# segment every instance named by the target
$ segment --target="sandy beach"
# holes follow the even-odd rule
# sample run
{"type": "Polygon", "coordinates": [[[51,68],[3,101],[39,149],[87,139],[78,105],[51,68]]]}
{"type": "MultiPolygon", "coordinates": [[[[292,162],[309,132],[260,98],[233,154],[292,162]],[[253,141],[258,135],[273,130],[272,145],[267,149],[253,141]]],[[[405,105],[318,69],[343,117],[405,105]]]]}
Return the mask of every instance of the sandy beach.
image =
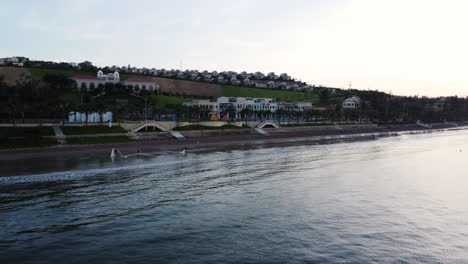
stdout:
{"type": "Polygon", "coordinates": [[[123,153],[150,152],[182,150],[185,146],[191,151],[202,151],[207,149],[226,148],[232,147],[237,148],[246,147],[254,145],[275,145],[319,143],[324,141],[351,140],[362,138],[382,137],[396,135],[401,132],[413,133],[432,132],[450,129],[463,129],[466,123],[436,123],[429,129],[414,124],[394,125],[359,125],[337,126],[305,127],[295,127],[265,128],[264,130],[270,134],[268,136],[260,135],[249,129],[237,129],[202,131],[184,131],[185,140],[178,140],[166,136],[161,133],[142,133],[137,141],[124,143],[81,145],[62,145],[50,147],[38,148],[0,150],[0,160],[4,161],[22,159],[51,157],[58,156],[68,158],[90,155],[101,156],[109,155],[111,148],[119,148],[123,153]]]}

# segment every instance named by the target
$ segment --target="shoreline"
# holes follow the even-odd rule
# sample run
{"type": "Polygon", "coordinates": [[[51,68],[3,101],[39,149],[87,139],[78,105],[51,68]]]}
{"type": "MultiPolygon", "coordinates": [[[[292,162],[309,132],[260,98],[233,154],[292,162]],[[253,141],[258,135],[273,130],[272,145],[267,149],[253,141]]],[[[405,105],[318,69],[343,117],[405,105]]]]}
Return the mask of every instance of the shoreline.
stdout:
{"type": "Polygon", "coordinates": [[[164,136],[159,133],[139,135],[140,139],[133,142],[100,144],[72,145],[61,145],[41,148],[9,149],[0,150],[0,161],[11,161],[21,159],[44,158],[50,157],[71,158],[87,155],[105,156],[109,155],[112,148],[118,148],[123,152],[151,152],[180,150],[186,147],[191,151],[197,151],[209,148],[210,149],[259,145],[268,145],[303,144],[334,141],[360,139],[393,136],[401,134],[426,133],[450,130],[467,129],[468,125],[464,123],[445,123],[435,123],[432,128],[421,127],[414,124],[398,125],[361,125],[314,127],[294,127],[264,128],[270,135],[264,136],[245,129],[238,129],[203,131],[184,131],[185,140],[178,140],[164,136]]]}

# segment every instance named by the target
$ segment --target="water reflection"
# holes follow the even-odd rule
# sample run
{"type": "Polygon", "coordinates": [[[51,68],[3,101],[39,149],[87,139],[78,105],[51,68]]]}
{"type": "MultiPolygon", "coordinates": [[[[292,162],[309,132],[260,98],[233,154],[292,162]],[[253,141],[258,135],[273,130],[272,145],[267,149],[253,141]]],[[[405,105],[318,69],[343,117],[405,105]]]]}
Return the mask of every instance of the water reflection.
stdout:
{"type": "Polygon", "coordinates": [[[349,262],[354,263],[387,262],[463,263],[468,257],[468,218],[466,163],[468,156],[468,137],[465,132],[447,132],[442,134],[416,135],[380,139],[376,141],[348,142],[337,144],[297,146],[218,151],[182,156],[162,156],[153,158],[121,160],[111,163],[108,157],[70,161],[75,168],[88,168],[88,162],[93,164],[92,169],[81,169],[60,173],[0,178],[0,262],[5,263],[48,263],[68,259],[91,263],[114,262],[146,263],[150,260],[160,263],[169,262],[294,263],[315,262],[326,263],[349,262]]]}

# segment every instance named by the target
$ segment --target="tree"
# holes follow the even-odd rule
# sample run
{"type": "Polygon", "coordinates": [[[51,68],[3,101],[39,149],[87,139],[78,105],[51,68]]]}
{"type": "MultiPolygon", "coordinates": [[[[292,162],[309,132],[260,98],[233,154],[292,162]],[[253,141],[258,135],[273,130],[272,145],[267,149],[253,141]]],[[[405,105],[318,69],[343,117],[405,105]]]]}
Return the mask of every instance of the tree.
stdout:
{"type": "Polygon", "coordinates": [[[254,111],[252,109],[248,108],[243,108],[245,109],[242,109],[240,113],[241,113],[241,117],[242,117],[246,120],[250,120],[252,115],[254,111]]]}
{"type": "Polygon", "coordinates": [[[236,110],[232,105],[230,106],[226,109],[225,108],[222,112],[223,114],[227,114],[229,115],[229,119],[231,119],[232,120],[236,113],[236,110]]]}
{"type": "Polygon", "coordinates": [[[96,71],[99,69],[93,65],[92,64],[92,63],[88,61],[85,61],[78,64],[78,65],[82,71],[96,71]]]}
{"type": "Polygon", "coordinates": [[[61,113],[61,119],[66,120],[68,116],[68,113],[74,108],[73,106],[73,102],[65,100],[63,97],[59,97],[56,103],[57,108],[61,113]]]}
{"type": "Polygon", "coordinates": [[[325,89],[321,89],[319,95],[320,103],[326,105],[324,104],[328,104],[330,95],[330,90],[327,88],[323,88],[325,89]]]}
{"type": "Polygon", "coordinates": [[[95,101],[95,109],[99,115],[99,122],[101,126],[102,124],[102,119],[103,113],[105,113],[106,112],[108,108],[102,101],[98,100],[99,101],[95,101]]]}

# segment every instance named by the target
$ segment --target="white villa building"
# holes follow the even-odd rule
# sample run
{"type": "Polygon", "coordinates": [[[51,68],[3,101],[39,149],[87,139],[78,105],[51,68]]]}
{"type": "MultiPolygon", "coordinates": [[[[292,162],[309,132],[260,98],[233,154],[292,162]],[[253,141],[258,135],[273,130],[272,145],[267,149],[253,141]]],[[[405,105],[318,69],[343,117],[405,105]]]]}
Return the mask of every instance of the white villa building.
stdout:
{"type": "Polygon", "coordinates": [[[122,81],[120,80],[120,76],[117,71],[113,73],[109,73],[105,75],[102,71],[98,71],[97,75],[96,77],[90,76],[75,76],[70,79],[75,81],[79,89],[84,89],[89,90],[97,88],[101,85],[105,85],[106,83],[110,83],[115,84],[120,83],[127,86],[132,86],[136,90],[147,90],[152,92],[156,90],[159,90],[159,86],[155,83],[149,80],[142,79],[136,78],[132,78],[122,81]]]}
{"type": "Polygon", "coordinates": [[[359,97],[355,96],[348,98],[344,100],[342,105],[343,109],[358,109],[361,104],[361,99],[359,97]]]}

